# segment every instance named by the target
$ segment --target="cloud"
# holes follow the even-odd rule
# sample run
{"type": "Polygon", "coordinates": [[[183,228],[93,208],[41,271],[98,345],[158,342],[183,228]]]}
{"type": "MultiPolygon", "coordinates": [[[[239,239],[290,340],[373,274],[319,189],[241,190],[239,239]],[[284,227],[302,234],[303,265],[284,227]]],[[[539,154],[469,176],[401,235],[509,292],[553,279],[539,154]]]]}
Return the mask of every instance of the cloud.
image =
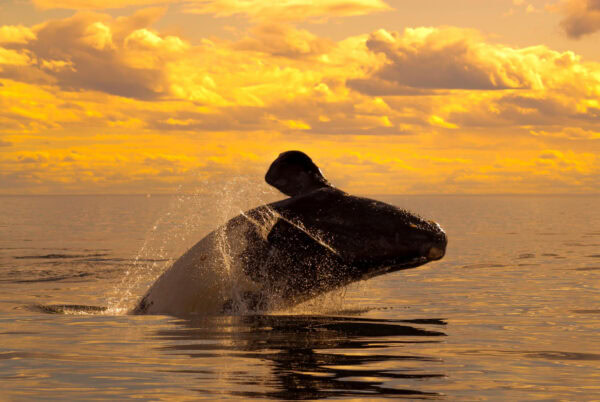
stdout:
{"type": "Polygon", "coordinates": [[[30,65],[32,61],[28,54],[26,53],[0,47],[0,69],[3,65],[14,66],[25,66],[30,65]]]}
{"type": "Polygon", "coordinates": [[[244,0],[210,0],[208,1],[191,1],[184,6],[184,10],[189,13],[210,14],[222,17],[237,15],[242,15],[255,20],[284,22],[310,20],[324,21],[334,17],[343,17],[363,15],[392,9],[382,0],[322,0],[318,1],[304,0],[280,0],[275,2],[268,0],[255,0],[251,2],[244,0]]]}
{"type": "Polygon", "coordinates": [[[413,95],[441,89],[486,90],[519,89],[540,89],[544,86],[537,71],[542,59],[535,60],[536,50],[531,48],[517,49],[485,42],[477,32],[458,28],[423,28],[408,28],[402,33],[380,30],[370,35],[367,46],[370,51],[383,54],[386,58],[386,64],[374,72],[369,78],[350,81],[349,85],[353,88],[371,95],[384,94],[413,95]]]}
{"type": "Polygon", "coordinates": [[[34,164],[38,164],[48,162],[49,154],[46,152],[22,152],[17,155],[16,161],[19,163],[34,164]]]}
{"type": "Polygon", "coordinates": [[[561,13],[565,16],[561,21],[561,26],[569,37],[573,39],[579,39],[584,36],[592,34],[600,30],[600,0],[562,0],[559,4],[550,8],[561,13]]]}
{"type": "Polygon", "coordinates": [[[97,10],[128,7],[133,6],[147,6],[161,4],[174,3],[181,2],[178,0],[33,0],[33,2],[38,8],[45,9],[56,9],[58,8],[76,10],[97,10]]]}
{"type": "MultiPolygon", "coordinates": [[[[153,64],[131,63],[127,58],[135,59],[135,52],[127,52],[129,45],[137,40],[152,34],[144,28],[137,29],[138,22],[153,12],[157,17],[162,14],[162,9],[145,10],[129,20],[114,20],[104,15],[80,13],[68,19],[48,22],[35,28],[39,39],[29,44],[28,48],[40,59],[52,63],[63,63],[71,68],[54,69],[46,67],[46,73],[55,79],[57,84],[67,90],[95,90],[122,96],[144,99],[156,98],[166,91],[163,87],[164,75],[160,65],[153,64]]],[[[154,37],[155,42],[148,46],[161,47],[161,38],[154,37]]],[[[168,58],[168,51],[161,55],[168,58]]]]}
{"type": "Polygon", "coordinates": [[[311,31],[312,26],[254,19],[255,25],[231,38],[186,38],[155,29],[164,9],[144,9],[126,17],[86,12],[10,32],[11,40],[0,44],[3,63],[0,68],[0,137],[12,143],[0,152],[0,192],[173,192],[183,183],[192,185],[198,177],[223,179],[245,173],[261,178],[272,159],[286,149],[303,149],[316,159],[332,181],[355,193],[438,192],[549,192],[553,183],[563,189],[590,191],[600,170],[600,159],[588,156],[597,152],[600,115],[600,64],[587,62],[572,52],[559,52],[544,46],[516,48],[495,43],[476,31],[447,27],[410,29],[397,33],[384,31],[362,34],[335,41],[311,31]]]}
{"type": "Polygon", "coordinates": [[[3,68],[0,76],[25,81],[57,85],[64,90],[72,91],[93,90],[126,97],[142,99],[153,99],[170,94],[166,73],[166,65],[180,55],[189,46],[178,37],[159,35],[148,27],[162,15],[165,9],[152,8],[141,10],[128,17],[113,18],[104,14],[78,13],[69,18],[49,21],[34,27],[26,41],[21,41],[11,44],[12,49],[0,48],[0,65],[20,66],[17,68],[3,68]]]}
{"type": "Polygon", "coordinates": [[[234,49],[260,52],[272,55],[293,58],[304,58],[320,55],[326,53],[332,49],[334,45],[333,41],[321,38],[303,29],[297,29],[291,26],[277,23],[263,23],[252,28],[251,35],[244,38],[234,45],[234,49]]]}
{"type": "Polygon", "coordinates": [[[593,167],[596,158],[594,154],[586,153],[576,153],[572,151],[568,151],[552,149],[547,149],[540,152],[537,158],[533,162],[538,169],[538,174],[543,175],[557,176],[555,171],[560,170],[562,174],[563,174],[569,171],[586,175],[594,172],[596,170],[593,167]]]}
{"type": "Polygon", "coordinates": [[[586,141],[593,140],[597,141],[600,140],[600,131],[591,130],[587,130],[579,127],[567,127],[556,131],[534,130],[530,131],[530,134],[533,136],[545,138],[556,139],[564,139],[574,141],[586,141]]]}
{"type": "Polygon", "coordinates": [[[364,15],[392,9],[382,0],[322,0],[318,1],[306,0],[281,0],[277,1],[263,0],[255,0],[251,1],[243,0],[32,0],[38,8],[47,9],[60,8],[78,10],[98,10],[136,6],[180,4],[184,12],[198,14],[208,14],[220,17],[227,17],[239,15],[258,21],[273,21],[284,22],[309,20],[316,21],[324,21],[336,17],[344,17],[364,15]]]}
{"type": "Polygon", "coordinates": [[[7,25],[5,26],[0,26],[0,44],[17,43],[25,43],[36,38],[35,34],[28,28],[23,26],[15,26],[7,25]]]}
{"type": "MultiPolygon", "coordinates": [[[[72,17],[41,24],[34,29],[40,39],[16,46],[10,56],[25,55],[33,61],[28,65],[10,69],[8,64],[0,74],[18,81],[55,87],[60,91],[77,92],[89,100],[77,109],[56,107],[56,116],[77,116],[83,123],[50,117],[42,110],[22,116],[19,124],[48,125],[50,120],[72,126],[84,123],[111,127],[146,128],[163,132],[214,132],[272,130],[288,133],[350,135],[412,135],[429,131],[459,130],[464,127],[509,127],[515,125],[531,125],[530,129],[548,131],[547,125],[582,124],[586,130],[600,112],[595,100],[600,96],[599,66],[584,62],[572,52],[557,52],[542,46],[517,49],[488,42],[477,32],[455,28],[418,28],[399,33],[380,31],[335,42],[289,25],[260,23],[238,41],[202,39],[193,45],[179,37],[160,33],[149,26],[162,14],[160,9],[141,10],[130,17],[113,18],[103,14],[79,13],[72,17]],[[127,103],[98,96],[98,92],[130,99],[127,103]],[[108,101],[117,105],[113,109],[105,106],[108,101]]],[[[77,106],[77,102],[64,98],[62,103],[77,106]]]]}
{"type": "Polygon", "coordinates": [[[525,0],[513,0],[512,3],[515,7],[512,7],[507,11],[502,14],[503,17],[509,17],[515,15],[518,11],[522,11],[526,13],[526,14],[539,13],[542,11],[534,6],[534,5],[530,3],[526,3],[525,0]]]}

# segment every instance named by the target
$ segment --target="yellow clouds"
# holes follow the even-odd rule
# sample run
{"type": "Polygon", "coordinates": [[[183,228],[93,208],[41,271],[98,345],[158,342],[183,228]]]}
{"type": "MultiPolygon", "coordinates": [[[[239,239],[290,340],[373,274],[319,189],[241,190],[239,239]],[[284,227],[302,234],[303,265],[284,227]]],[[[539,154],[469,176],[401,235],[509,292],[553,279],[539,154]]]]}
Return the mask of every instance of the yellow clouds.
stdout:
{"type": "Polygon", "coordinates": [[[293,58],[320,55],[329,51],[333,46],[333,42],[319,37],[306,30],[299,30],[287,25],[271,23],[267,23],[256,26],[252,30],[252,34],[238,42],[233,48],[243,50],[253,50],[266,53],[277,56],[289,57],[293,58]]]}
{"type": "Polygon", "coordinates": [[[17,43],[25,43],[31,40],[35,39],[35,35],[29,28],[22,26],[7,26],[0,26],[0,44],[17,43]]]}
{"type": "Polygon", "coordinates": [[[101,14],[80,13],[66,19],[49,21],[32,28],[34,36],[24,43],[12,44],[12,50],[4,49],[2,60],[9,59],[12,65],[18,62],[21,67],[28,64],[27,68],[5,70],[2,76],[18,80],[30,81],[34,78],[38,82],[56,85],[65,90],[94,90],[134,98],[150,99],[158,97],[168,92],[164,68],[186,45],[178,38],[160,37],[146,27],[162,15],[163,9],[147,9],[126,18],[114,18],[101,14]],[[16,58],[19,51],[20,59],[16,58]]]}
{"type": "Polygon", "coordinates": [[[563,0],[553,8],[564,14],[564,17],[560,24],[569,37],[576,39],[581,38],[582,36],[594,33],[600,30],[600,0],[563,0]]]}
{"type": "Polygon", "coordinates": [[[17,44],[24,44],[31,40],[35,39],[35,35],[29,28],[21,26],[0,26],[0,71],[2,71],[2,66],[25,66],[31,64],[31,59],[29,55],[26,51],[7,48],[1,46],[11,46],[17,44]]]}
{"type": "Polygon", "coordinates": [[[519,49],[488,43],[475,31],[453,28],[408,28],[402,33],[380,30],[370,35],[367,45],[372,52],[385,54],[387,60],[386,64],[367,79],[351,83],[355,88],[366,93],[377,94],[399,95],[439,89],[492,90],[501,89],[530,89],[543,90],[547,84],[555,85],[556,81],[555,74],[564,75],[564,70],[577,62],[571,52],[561,53],[552,51],[542,46],[519,49]]]}
{"type": "Polygon", "coordinates": [[[4,65],[5,66],[25,66],[30,64],[30,59],[27,54],[8,49],[0,48],[0,66],[4,65]]]}
{"type": "Polygon", "coordinates": [[[317,19],[322,20],[332,17],[341,17],[354,16],[389,10],[389,6],[381,0],[323,0],[319,1],[303,0],[282,0],[278,1],[262,0],[210,0],[206,1],[189,1],[184,8],[187,12],[203,14],[213,14],[217,16],[230,16],[238,14],[244,15],[254,19],[266,21],[299,21],[309,19],[317,19]]]}
{"type": "Polygon", "coordinates": [[[147,29],[139,29],[134,31],[125,38],[125,47],[130,49],[151,50],[163,53],[174,53],[186,50],[189,46],[179,38],[174,36],[170,36],[162,37],[147,29]]]}
{"type": "Polygon", "coordinates": [[[543,131],[545,130],[537,131],[531,131],[531,134],[534,136],[554,138],[559,139],[563,139],[579,141],[592,140],[600,140],[600,132],[592,130],[586,130],[579,127],[567,127],[556,131],[543,131]]]}
{"type": "Polygon", "coordinates": [[[58,8],[78,10],[86,9],[96,10],[127,7],[132,6],[145,6],[181,2],[178,0],[33,0],[33,3],[38,7],[44,9],[53,9],[58,8]]]}
{"type": "Polygon", "coordinates": [[[99,10],[104,9],[154,5],[175,4],[181,5],[184,12],[199,14],[210,14],[219,17],[226,17],[236,15],[242,15],[254,20],[267,21],[291,21],[314,20],[323,21],[333,17],[341,17],[356,16],[389,10],[391,9],[383,0],[281,0],[277,1],[263,0],[82,0],[32,0],[36,5],[43,9],[61,8],[78,10],[85,9],[99,10]]]}
{"type": "MultiPolygon", "coordinates": [[[[331,180],[349,191],[378,193],[513,192],[591,191],[598,184],[600,161],[594,155],[600,153],[600,65],[584,61],[571,51],[559,52],[543,45],[521,48],[496,43],[476,31],[450,27],[417,27],[398,32],[378,30],[337,41],[312,32],[311,25],[293,26],[275,15],[308,6],[308,2],[283,1],[268,9],[263,1],[254,2],[256,9],[249,10],[247,2],[194,2],[201,10],[225,16],[241,13],[257,22],[246,31],[233,33],[230,38],[189,38],[155,29],[166,10],[159,8],[144,9],[124,18],[88,11],[30,27],[0,26],[0,192],[166,192],[200,177],[226,177],[243,173],[261,177],[272,158],[284,149],[302,149],[315,157],[331,180]]],[[[327,1],[311,5],[305,16],[344,15],[375,10],[384,3],[327,1]]]]}
{"type": "Polygon", "coordinates": [[[371,67],[364,77],[347,79],[348,86],[365,95],[383,97],[396,113],[389,114],[391,121],[405,123],[412,121],[412,130],[418,130],[417,125],[428,125],[448,129],[504,128],[513,132],[528,127],[549,127],[574,125],[589,130],[596,126],[600,111],[600,64],[584,63],[572,52],[558,52],[541,45],[519,49],[488,42],[476,32],[454,28],[416,28],[399,33],[380,30],[370,35],[366,45],[370,52],[386,57],[379,67],[371,67]],[[411,110],[411,105],[418,106],[411,110]]]}

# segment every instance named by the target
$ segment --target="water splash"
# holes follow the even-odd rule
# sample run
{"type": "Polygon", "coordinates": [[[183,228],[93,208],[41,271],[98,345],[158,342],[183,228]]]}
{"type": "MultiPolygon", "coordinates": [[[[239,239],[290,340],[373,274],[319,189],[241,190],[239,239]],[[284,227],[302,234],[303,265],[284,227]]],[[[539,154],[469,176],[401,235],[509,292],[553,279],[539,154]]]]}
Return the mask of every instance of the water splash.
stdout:
{"type": "MultiPolygon", "coordinates": [[[[224,305],[231,314],[244,314],[271,311],[289,311],[282,295],[278,295],[275,288],[266,291],[248,277],[241,257],[249,250],[248,229],[265,241],[274,225],[283,218],[274,210],[263,205],[282,197],[271,188],[255,179],[242,176],[218,182],[204,181],[201,186],[193,191],[178,190],[180,194],[174,197],[167,210],[147,233],[145,240],[132,265],[125,273],[108,298],[108,314],[125,314],[133,309],[150,286],[188,249],[212,232],[204,244],[202,254],[205,262],[197,267],[191,266],[187,274],[194,276],[195,271],[203,280],[198,283],[201,300],[195,301],[192,310],[199,314],[213,314],[224,305]],[[250,214],[245,212],[260,205],[265,206],[250,214]],[[242,217],[230,222],[236,216],[242,217]]],[[[298,311],[305,312],[342,310],[345,287],[317,298],[314,303],[303,303],[298,311]]],[[[284,220],[334,254],[339,254],[331,247],[324,233],[311,233],[300,223],[284,220]]],[[[264,277],[271,275],[266,264],[295,264],[294,260],[282,253],[269,251],[268,261],[258,269],[265,270],[264,277]]],[[[161,291],[163,295],[171,291],[165,287],[161,291]]],[[[330,262],[322,260],[323,269],[330,262]]]]}
{"type": "MultiPolygon", "coordinates": [[[[247,277],[239,260],[235,257],[242,254],[248,246],[248,239],[233,231],[228,231],[224,225],[220,229],[217,243],[219,252],[224,262],[222,275],[223,287],[226,291],[225,299],[229,307],[230,312],[243,315],[252,312],[256,312],[256,306],[249,305],[248,294],[248,288],[252,288],[248,283],[247,277]]],[[[253,217],[243,211],[238,211],[241,216],[245,219],[262,239],[266,241],[268,234],[273,226],[281,216],[269,207],[261,208],[257,217],[253,217]]]]}
{"type": "MultiPolygon", "coordinates": [[[[181,255],[194,244],[216,228],[221,227],[217,232],[217,248],[223,263],[218,274],[221,279],[232,291],[233,298],[240,301],[241,291],[234,286],[241,273],[233,260],[231,247],[243,239],[228,239],[223,224],[233,217],[259,205],[274,201],[278,198],[277,193],[263,182],[244,176],[238,176],[224,180],[203,180],[197,188],[192,189],[180,187],[177,194],[170,203],[167,210],[148,231],[143,244],[136,256],[133,263],[125,272],[119,282],[107,297],[107,313],[116,314],[123,314],[131,310],[144,292],[181,255]]],[[[260,229],[268,233],[268,219],[265,219],[265,226],[260,229]]],[[[262,222],[252,222],[260,226],[262,222]]]]}

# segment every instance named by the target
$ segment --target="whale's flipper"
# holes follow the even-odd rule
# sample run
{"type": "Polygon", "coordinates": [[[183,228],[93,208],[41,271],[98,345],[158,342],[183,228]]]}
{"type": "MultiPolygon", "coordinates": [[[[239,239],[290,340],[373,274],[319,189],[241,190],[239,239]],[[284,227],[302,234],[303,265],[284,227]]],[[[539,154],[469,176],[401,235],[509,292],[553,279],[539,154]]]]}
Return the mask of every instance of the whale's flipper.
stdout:
{"type": "Polygon", "coordinates": [[[300,151],[288,151],[280,154],[276,160],[272,163],[266,174],[265,179],[267,183],[273,186],[285,194],[292,197],[310,192],[323,187],[332,187],[323,176],[320,170],[308,155],[300,151]]]}
{"type": "MultiPolygon", "coordinates": [[[[328,290],[333,276],[346,275],[349,268],[335,250],[322,241],[308,233],[300,227],[284,219],[279,219],[271,229],[266,239],[268,254],[260,258],[261,264],[248,264],[244,266],[244,271],[254,282],[268,285],[263,287],[262,292],[285,299],[294,303],[298,302],[328,290]]],[[[252,261],[256,261],[253,257],[252,261]]]]}

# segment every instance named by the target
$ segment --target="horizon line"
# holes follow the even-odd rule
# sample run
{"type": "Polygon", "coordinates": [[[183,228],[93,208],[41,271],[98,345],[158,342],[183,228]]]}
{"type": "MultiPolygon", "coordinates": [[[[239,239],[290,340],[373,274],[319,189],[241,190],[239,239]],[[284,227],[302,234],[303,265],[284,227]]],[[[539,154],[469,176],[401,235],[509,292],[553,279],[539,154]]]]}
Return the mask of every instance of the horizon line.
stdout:
{"type": "MultiPolygon", "coordinates": [[[[600,192],[594,193],[566,193],[561,193],[357,193],[358,195],[379,196],[600,196],[600,192]]],[[[33,194],[29,193],[11,194],[4,194],[0,193],[0,197],[8,197],[63,196],[138,196],[142,197],[163,196],[189,196],[205,194],[200,192],[178,193],[164,193],[141,192],[137,193],[49,193],[33,194]]]]}

